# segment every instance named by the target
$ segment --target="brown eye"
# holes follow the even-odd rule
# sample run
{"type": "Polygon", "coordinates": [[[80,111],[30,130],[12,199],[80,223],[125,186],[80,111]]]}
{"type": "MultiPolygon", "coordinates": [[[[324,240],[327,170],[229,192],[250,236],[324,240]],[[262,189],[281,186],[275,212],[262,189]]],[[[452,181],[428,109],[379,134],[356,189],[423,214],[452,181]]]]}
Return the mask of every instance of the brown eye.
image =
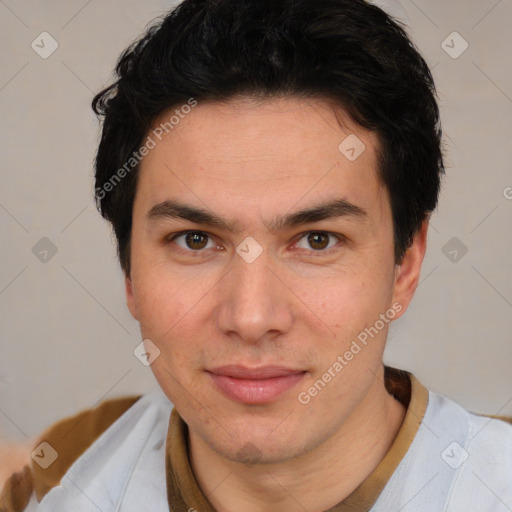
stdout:
{"type": "Polygon", "coordinates": [[[206,233],[197,231],[180,232],[173,236],[169,236],[167,239],[169,243],[171,242],[183,250],[190,252],[204,252],[203,249],[207,249],[215,247],[214,241],[206,233]]]}
{"type": "Polygon", "coordinates": [[[208,236],[203,233],[197,232],[190,232],[185,235],[185,242],[188,248],[198,250],[205,248],[208,242],[208,236]]]}
{"type": "Polygon", "coordinates": [[[329,244],[329,236],[325,233],[318,233],[313,232],[308,235],[308,242],[311,247],[315,250],[322,250],[326,248],[329,244]]]}
{"type": "Polygon", "coordinates": [[[320,255],[328,252],[328,250],[333,248],[343,239],[342,235],[333,234],[329,232],[324,232],[312,231],[303,234],[296,244],[296,247],[311,252],[316,252],[320,255]]]}

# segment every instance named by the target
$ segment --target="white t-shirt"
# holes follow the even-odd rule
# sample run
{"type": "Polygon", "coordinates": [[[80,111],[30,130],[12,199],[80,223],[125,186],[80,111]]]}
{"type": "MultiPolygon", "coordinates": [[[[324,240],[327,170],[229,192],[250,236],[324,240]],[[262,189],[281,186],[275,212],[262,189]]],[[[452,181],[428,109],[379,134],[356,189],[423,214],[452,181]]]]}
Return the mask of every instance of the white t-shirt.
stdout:
{"type": "MultiPolygon", "coordinates": [[[[469,413],[457,404],[443,396],[429,391],[426,410],[418,430],[408,450],[372,507],[370,512],[512,512],[512,426],[502,421],[469,413]]],[[[51,489],[39,504],[33,494],[26,512],[169,512],[166,488],[165,450],[167,433],[172,405],[162,392],[158,390],[142,397],[105,431],[68,470],[58,486],[51,489]]]]}

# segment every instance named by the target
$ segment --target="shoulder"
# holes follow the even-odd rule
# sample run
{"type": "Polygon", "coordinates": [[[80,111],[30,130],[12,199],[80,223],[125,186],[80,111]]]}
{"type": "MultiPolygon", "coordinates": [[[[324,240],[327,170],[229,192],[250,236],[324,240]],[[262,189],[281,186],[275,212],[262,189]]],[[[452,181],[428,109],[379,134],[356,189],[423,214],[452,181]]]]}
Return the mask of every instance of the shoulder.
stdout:
{"type": "Polygon", "coordinates": [[[456,402],[440,394],[429,391],[429,405],[424,420],[434,428],[438,430],[440,435],[446,439],[451,438],[462,446],[467,452],[461,455],[468,461],[472,452],[474,459],[485,456],[492,457],[495,453],[501,458],[510,456],[510,460],[512,464],[512,418],[507,416],[499,416],[480,414],[468,411],[456,402]]]}
{"type": "Polygon", "coordinates": [[[444,510],[476,509],[480,511],[497,511],[502,509],[504,503],[512,506],[512,417],[477,414],[466,410],[455,402],[441,395],[430,392],[431,410],[430,420],[433,429],[439,429],[438,435],[443,439],[443,444],[439,447],[441,459],[450,472],[450,485],[444,510]]]}
{"type": "Polygon", "coordinates": [[[423,414],[412,411],[421,423],[407,451],[372,510],[383,511],[411,508],[418,512],[437,510],[448,512],[459,512],[463,510],[477,510],[481,512],[506,512],[512,504],[512,425],[500,419],[482,416],[470,412],[453,400],[425,388],[427,404],[423,414]]]}
{"type": "Polygon", "coordinates": [[[126,423],[133,425],[149,410],[168,407],[169,402],[165,402],[160,393],[155,392],[145,395],[129,396],[103,401],[97,406],[57,422],[44,431],[35,443],[31,464],[24,467],[22,471],[11,476],[5,484],[0,494],[0,512],[18,512],[24,510],[34,493],[39,502],[52,489],[59,485],[64,475],[92,445],[111,429],[119,429],[126,423]]]}

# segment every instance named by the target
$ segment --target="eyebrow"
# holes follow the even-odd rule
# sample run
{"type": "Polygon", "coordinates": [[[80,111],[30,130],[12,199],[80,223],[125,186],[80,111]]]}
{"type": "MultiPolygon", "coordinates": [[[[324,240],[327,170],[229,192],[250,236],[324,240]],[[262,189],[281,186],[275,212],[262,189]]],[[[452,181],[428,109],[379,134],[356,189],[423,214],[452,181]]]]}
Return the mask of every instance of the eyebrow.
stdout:
{"type": "MultiPolygon", "coordinates": [[[[328,202],[319,204],[302,210],[274,218],[270,223],[265,222],[265,226],[270,230],[277,231],[304,224],[313,223],[328,219],[334,219],[343,217],[365,219],[368,215],[366,210],[343,199],[336,199],[328,202]]],[[[184,219],[194,223],[201,224],[233,232],[240,232],[238,222],[229,222],[207,210],[173,200],[167,200],[153,206],[148,212],[146,217],[150,222],[169,219],[184,219]]]]}

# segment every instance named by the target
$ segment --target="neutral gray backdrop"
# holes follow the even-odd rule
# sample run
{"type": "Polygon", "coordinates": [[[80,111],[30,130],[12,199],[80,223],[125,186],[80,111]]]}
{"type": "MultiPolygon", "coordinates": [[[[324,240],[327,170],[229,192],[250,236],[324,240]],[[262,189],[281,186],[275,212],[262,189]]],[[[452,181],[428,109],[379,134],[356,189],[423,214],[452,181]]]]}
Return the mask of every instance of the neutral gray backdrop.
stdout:
{"type": "MultiPolygon", "coordinates": [[[[172,6],[174,2],[123,0],[22,1],[0,0],[0,27],[3,43],[0,51],[1,171],[0,200],[1,264],[0,279],[0,438],[22,441],[37,434],[51,422],[117,395],[142,393],[156,386],[150,370],[137,360],[131,351],[141,342],[138,327],[125,306],[123,282],[109,229],[96,211],[93,201],[93,157],[99,134],[98,123],[89,107],[93,94],[109,83],[117,56],[154,18],[172,6]],[[59,44],[48,58],[40,57],[51,50],[52,42],[46,32],[59,44]]],[[[430,65],[438,86],[447,151],[447,170],[438,211],[433,218],[421,283],[409,312],[392,326],[385,362],[414,372],[425,385],[454,399],[473,411],[512,415],[512,171],[511,121],[512,117],[512,0],[404,0],[400,3],[389,0],[389,10],[407,21],[412,37],[430,65]]]]}

